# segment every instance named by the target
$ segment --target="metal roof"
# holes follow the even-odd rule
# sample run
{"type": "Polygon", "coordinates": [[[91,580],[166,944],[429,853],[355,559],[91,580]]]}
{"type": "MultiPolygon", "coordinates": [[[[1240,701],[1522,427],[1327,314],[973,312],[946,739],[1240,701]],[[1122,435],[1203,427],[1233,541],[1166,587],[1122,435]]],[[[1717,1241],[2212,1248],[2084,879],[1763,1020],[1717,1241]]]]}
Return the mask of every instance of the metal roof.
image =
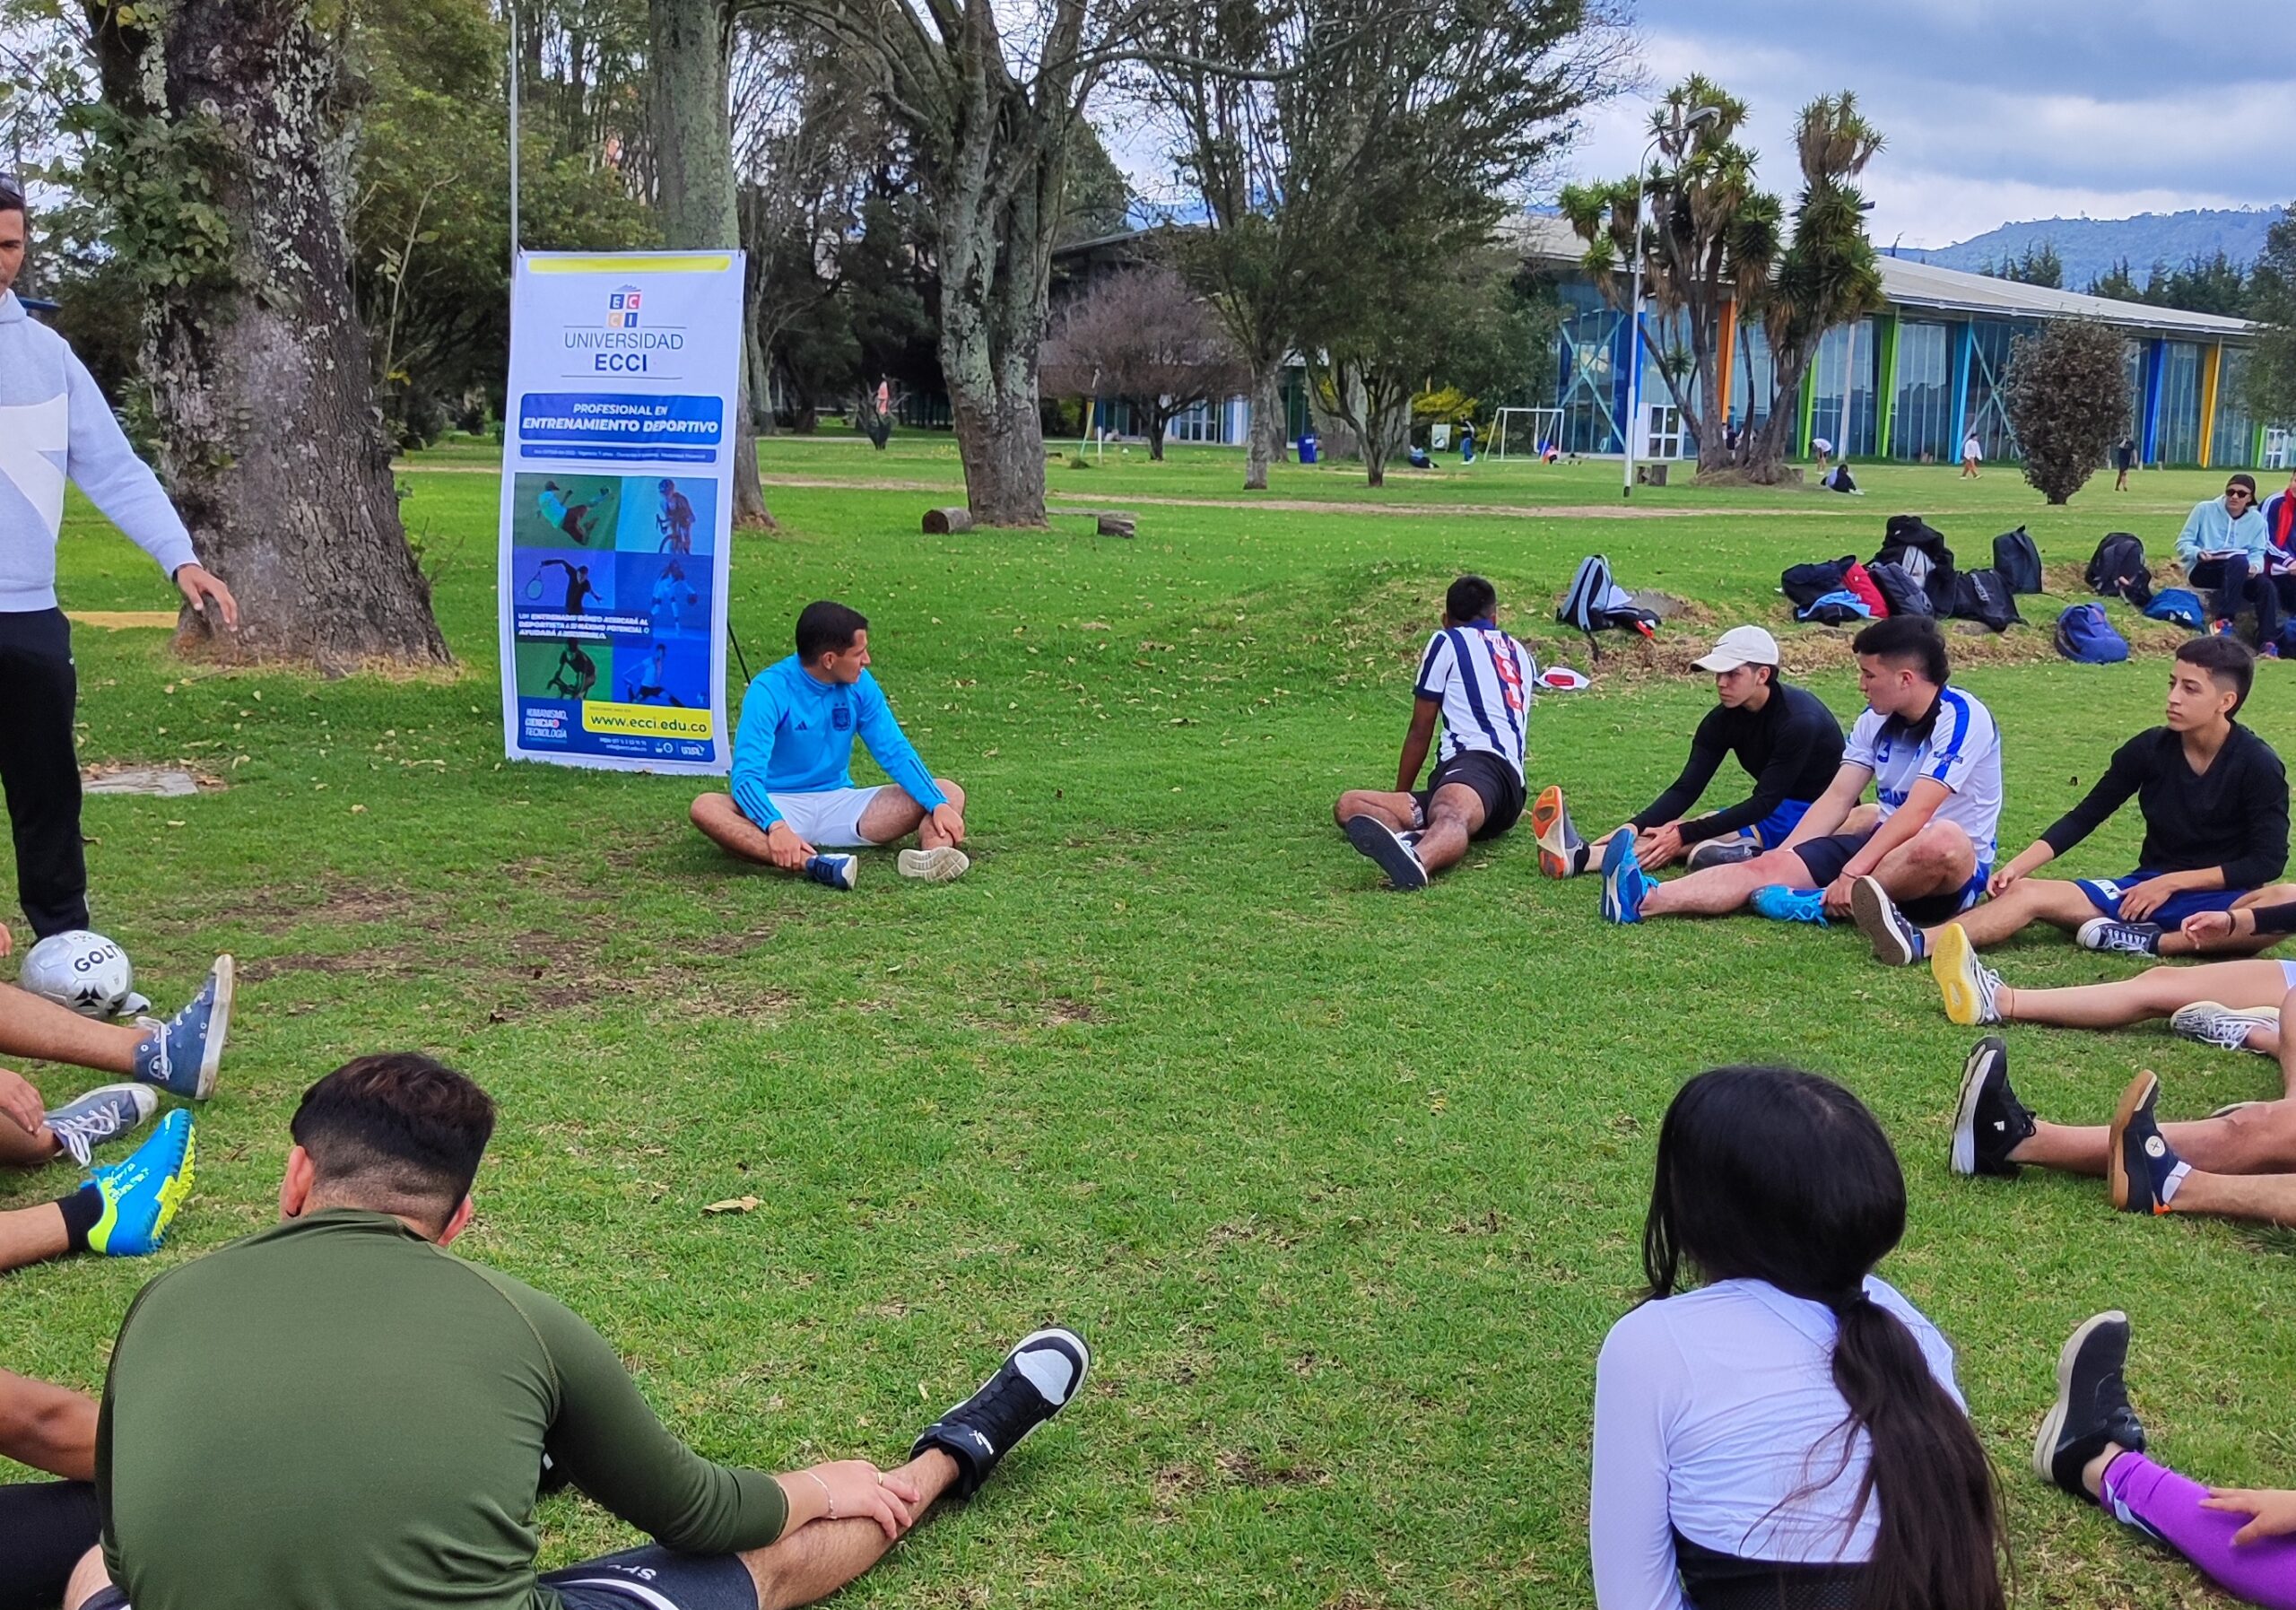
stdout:
{"type": "MultiPolygon", "coordinates": [[[[2213,340],[2248,338],[2258,329],[2251,321],[2039,287],[1884,254],[1880,259],[1884,293],[1892,306],[1904,309],[2016,319],[2091,318],[2138,334],[2213,340]]],[[[1529,258],[1559,265],[1583,263],[1586,247],[1564,219],[1550,214],[1526,214],[1502,227],[1508,239],[1529,258]]]]}

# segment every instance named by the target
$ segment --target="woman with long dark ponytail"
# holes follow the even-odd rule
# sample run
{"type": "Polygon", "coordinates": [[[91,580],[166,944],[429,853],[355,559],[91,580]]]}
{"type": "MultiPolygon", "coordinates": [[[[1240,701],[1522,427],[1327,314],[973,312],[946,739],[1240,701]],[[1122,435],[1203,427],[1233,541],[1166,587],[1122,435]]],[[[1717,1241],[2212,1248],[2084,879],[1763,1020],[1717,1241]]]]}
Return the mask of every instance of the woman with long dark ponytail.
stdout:
{"type": "Polygon", "coordinates": [[[1597,1606],[1610,1610],[2005,1610],[2003,1528],[1992,1473],[1953,1383],[1952,1350],[1932,1324],[1872,1271],[1903,1234],[1906,1191],[1895,1154],[1873,1116],[1841,1085],[1791,1068],[1725,1067],[1696,1075],[1678,1092],[1663,1125],[1643,1250],[1649,1299],[1613,1327],[1597,1366],[1591,1529],[1597,1606]]]}

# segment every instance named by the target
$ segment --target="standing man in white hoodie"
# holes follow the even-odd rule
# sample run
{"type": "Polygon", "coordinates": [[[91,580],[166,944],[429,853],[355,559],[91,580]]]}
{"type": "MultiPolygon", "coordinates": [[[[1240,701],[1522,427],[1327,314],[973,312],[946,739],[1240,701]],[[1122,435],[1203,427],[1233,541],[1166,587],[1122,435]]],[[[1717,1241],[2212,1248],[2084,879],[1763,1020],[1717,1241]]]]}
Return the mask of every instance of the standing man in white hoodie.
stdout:
{"type": "MultiPolygon", "coordinates": [[[[137,457],[92,378],[59,335],[31,320],[12,288],[27,252],[28,220],[22,189],[0,175],[0,701],[8,710],[6,736],[0,738],[0,779],[13,829],[21,901],[36,937],[90,926],[80,821],[81,783],[74,739],[76,679],[68,624],[55,596],[56,554],[67,479],[166,570],[193,609],[219,611],[225,628],[236,631],[238,606],[227,587],[199,564],[189,535],[151,469],[137,457]]],[[[0,925],[0,955],[10,947],[5,927],[0,925]]]]}

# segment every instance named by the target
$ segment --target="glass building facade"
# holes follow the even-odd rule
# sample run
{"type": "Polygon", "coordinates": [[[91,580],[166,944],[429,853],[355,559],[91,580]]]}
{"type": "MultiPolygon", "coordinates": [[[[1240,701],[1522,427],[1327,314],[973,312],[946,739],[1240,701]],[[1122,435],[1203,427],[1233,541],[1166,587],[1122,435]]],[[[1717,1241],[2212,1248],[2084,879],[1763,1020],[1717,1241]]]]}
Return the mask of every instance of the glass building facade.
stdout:
{"type": "MultiPolygon", "coordinates": [[[[1970,316],[1907,308],[1827,333],[1798,392],[1777,404],[1798,412],[1792,440],[1798,455],[1821,438],[1848,457],[1911,462],[1956,460],[1963,437],[1975,433],[1987,462],[2015,463],[2022,457],[2002,393],[2014,342],[2044,327],[2038,318],[1970,316]]],[[[2127,344],[2131,434],[2147,465],[2233,467],[2256,461],[2266,433],[2242,404],[2241,379],[2248,353],[2238,344],[2132,335],[2127,344]]],[[[1558,288],[1563,312],[1556,341],[1563,448],[1575,453],[1616,454],[1627,406],[1627,322],[1582,274],[1565,273],[1558,288]]],[[[1774,359],[1759,323],[1741,322],[1733,343],[1727,416],[1736,426],[1761,425],[1772,406],[1774,359]]],[[[1643,407],[1672,402],[1652,352],[1644,352],[1643,407]]],[[[1682,338],[1668,328],[1653,328],[1653,341],[1661,344],[1682,338]]],[[[1683,453],[1695,456],[1695,439],[1684,439],[1683,453]]]]}

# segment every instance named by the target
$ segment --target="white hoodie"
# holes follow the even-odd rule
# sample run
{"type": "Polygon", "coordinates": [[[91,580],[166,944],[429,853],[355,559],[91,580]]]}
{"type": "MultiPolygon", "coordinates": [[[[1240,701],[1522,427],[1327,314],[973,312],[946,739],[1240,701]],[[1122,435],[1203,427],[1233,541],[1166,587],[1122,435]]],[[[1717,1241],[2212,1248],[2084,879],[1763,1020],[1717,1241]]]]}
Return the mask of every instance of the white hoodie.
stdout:
{"type": "Polygon", "coordinates": [[[197,559],[189,535],[151,469],[137,457],[96,383],[61,335],[31,319],[13,291],[0,293],[0,612],[30,612],[56,608],[55,559],[67,479],[171,576],[197,559]]]}

